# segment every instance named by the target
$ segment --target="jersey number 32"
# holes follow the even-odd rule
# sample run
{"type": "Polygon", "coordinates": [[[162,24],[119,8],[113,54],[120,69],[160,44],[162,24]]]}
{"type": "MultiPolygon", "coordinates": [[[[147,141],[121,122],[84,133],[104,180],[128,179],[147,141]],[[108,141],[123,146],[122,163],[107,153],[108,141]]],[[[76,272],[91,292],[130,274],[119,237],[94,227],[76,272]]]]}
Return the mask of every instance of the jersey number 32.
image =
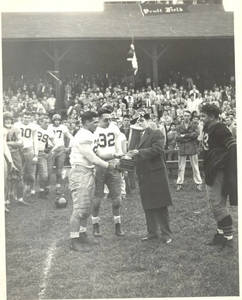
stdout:
{"type": "Polygon", "coordinates": [[[99,146],[103,148],[107,147],[111,147],[115,145],[115,137],[114,133],[111,133],[111,132],[106,135],[102,133],[99,134],[99,146]]]}

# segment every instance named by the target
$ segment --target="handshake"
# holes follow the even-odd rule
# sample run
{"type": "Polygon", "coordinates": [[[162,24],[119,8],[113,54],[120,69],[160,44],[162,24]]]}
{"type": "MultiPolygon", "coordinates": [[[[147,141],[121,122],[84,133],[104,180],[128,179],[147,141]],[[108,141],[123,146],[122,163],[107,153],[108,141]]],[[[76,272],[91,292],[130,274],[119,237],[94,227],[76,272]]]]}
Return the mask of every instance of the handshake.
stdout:
{"type": "Polygon", "coordinates": [[[115,158],[109,161],[109,165],[108,168],[110,169],[114,169],[122,171],[133,171],[135,167],[135,160],[132,158],[138,154],[138,150],[130,150],[129,152],[123,155],[116,155],[114,156],[115,158]]]}
{"type": "Polygon", "coordinates": [[[115,159],[110,160],[108,163],[108,169],[115,170],[113,169],[119,170],[120,163],[120,159],[115,158],[115,159]]]}

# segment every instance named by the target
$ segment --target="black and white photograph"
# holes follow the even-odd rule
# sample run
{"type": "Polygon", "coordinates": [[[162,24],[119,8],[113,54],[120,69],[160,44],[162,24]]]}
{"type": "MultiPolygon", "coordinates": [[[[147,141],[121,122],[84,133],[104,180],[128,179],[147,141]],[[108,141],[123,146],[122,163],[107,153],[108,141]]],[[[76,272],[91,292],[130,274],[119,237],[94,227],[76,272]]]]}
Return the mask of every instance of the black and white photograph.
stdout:
{"type": "Polygon", "coordinates": [[[2,72],[1,76],[2,154],[1,258],[1,300],[147,298],[232,297],[240,299],[239,271],[239,231],[238,189],[239,134],[237,35],[239,0],[185,0],[117,1],[107,0],[77,1],[11,1],[12,6],[5,4],[1,12],[1,38],[2,72]]]}

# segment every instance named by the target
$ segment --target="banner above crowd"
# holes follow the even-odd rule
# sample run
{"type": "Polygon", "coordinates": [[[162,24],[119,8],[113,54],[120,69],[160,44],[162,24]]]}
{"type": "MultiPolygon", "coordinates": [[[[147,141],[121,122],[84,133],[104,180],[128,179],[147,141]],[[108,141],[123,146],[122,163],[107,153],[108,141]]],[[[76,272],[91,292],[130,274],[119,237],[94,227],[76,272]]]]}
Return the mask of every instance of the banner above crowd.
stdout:
{"type": "Polygon", "coordinates": [[[171,14],[188,12],[188,3],[183,3],[183,1],[177,1],[175,5],[174,2],[164,1],[141,1],[140,3],[140,7],[142,15],[145,16],[150,16],[164,14],[171,14]]]}

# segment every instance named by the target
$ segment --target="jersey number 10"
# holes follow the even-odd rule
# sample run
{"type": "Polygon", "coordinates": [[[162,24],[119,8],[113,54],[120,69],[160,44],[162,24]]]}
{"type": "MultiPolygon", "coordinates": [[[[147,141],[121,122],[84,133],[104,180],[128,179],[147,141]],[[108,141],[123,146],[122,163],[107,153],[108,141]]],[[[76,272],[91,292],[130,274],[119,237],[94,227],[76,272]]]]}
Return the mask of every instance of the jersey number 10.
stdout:
{"type": "Polygon", "coordinates": [[[21,132],[21,136],[26,138],[30,138],[31,136],[31,132],[32,132],[30,128],[26,128],[24,129],[25,128],[20,128],[21,132]]]}

